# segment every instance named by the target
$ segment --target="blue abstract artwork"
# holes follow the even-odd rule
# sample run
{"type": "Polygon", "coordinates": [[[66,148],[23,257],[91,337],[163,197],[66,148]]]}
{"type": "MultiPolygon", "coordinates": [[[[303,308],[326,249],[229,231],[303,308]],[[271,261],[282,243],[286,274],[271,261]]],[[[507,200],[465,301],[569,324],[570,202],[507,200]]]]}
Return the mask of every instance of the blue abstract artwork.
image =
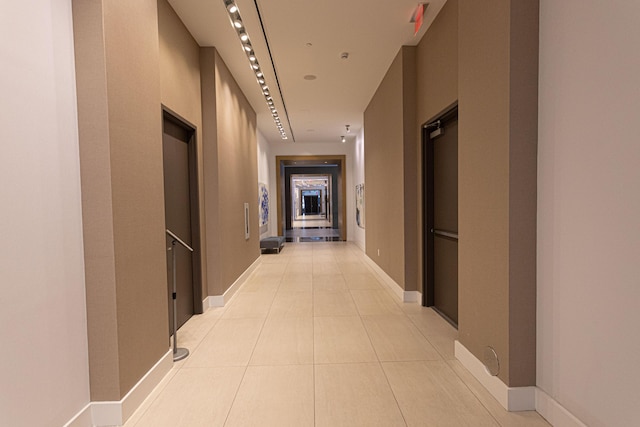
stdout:
{"type": "Polygon", "coordinates": [[[269,221],[269,195],[267,187],[264,183],[259,183],[259,200],[258,202],[259,208],[260,227],[267,225],[269,221]]]}

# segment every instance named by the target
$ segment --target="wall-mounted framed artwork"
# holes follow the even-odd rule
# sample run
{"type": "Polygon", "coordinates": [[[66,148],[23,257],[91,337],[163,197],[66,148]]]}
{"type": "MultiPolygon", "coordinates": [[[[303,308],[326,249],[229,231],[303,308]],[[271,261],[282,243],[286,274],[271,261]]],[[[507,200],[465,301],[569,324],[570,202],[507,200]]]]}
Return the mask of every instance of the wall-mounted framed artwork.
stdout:
{"type": "Polygon", "coordinates": [[[259,213],[259,225],[262,232],[266,231],[266,227],[268,226],[269,222],[269,194],[267,186],[263,183],[259,183],[258,195],[259,199],[258,201],[259,213]]]}
{"type": "Polygon", "coordinates": [[[356,185],[355,197],[356,199],[356,222],[359,227],[365,229],[365,214],[364,207],[365,209],[364,190],[364,183],[356,185]]]}

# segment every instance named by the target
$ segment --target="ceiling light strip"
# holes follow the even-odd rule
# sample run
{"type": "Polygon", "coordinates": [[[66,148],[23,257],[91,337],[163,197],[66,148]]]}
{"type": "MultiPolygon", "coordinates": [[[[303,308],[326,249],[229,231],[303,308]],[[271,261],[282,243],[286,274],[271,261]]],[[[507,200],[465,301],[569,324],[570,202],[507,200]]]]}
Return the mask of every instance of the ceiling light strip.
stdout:
{"type": "MultiPolygon", "coordinates": [[[[252,70],[256,76],[256,80],[260,87],[272,114],[275,123],[281,135],[281,139],[288,139],[286,132],[283,127],[268,86],[265,82],[264,76],[257,58],[253,50],[250,38],[245,28],[238,8],[234,0],[223,0],[228,13],[232,27],[234,28],[239,38],[252,70]]],[[[267,46],[273,67],[273,61],[267,41],[267,46]]],[[[282,95],[276,73],[276,81],[282,98],[282,95]]],[[[282,99],[284,108],[287,115],[287,121],[289,121],[284,104],[284,99],[282,99]]],[[[264,35],[264,27],[262,27],[263,35],[264,35]]],[[[260,17],[260,22],[262,26],[262,21],[260,17]]]]}
{"type": "Polygon", "coordinates": [[[279,93],[281,98],[286,119],[290,129],[292,138],[295,143],[295,138],[293,133],[293,129],[291,125],[286,105],[280,84],[278,76],[268,40],[259,6],[257,0],[254,0],[254,2],[259,20],[264,38],[268,52],[275,78],[279,93]]]}

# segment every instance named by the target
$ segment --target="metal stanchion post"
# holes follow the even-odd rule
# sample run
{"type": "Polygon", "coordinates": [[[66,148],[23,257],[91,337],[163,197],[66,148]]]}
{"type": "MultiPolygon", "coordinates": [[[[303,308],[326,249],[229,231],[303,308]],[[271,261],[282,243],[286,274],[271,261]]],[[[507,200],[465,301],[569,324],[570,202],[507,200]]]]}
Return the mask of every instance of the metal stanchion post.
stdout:
{"type": "Polygon", "coordinates": [[[173,286],[172,290],[173,310],[173,362],[186,358],[189,354],[189,350],[185,348],[178,348],[177,343],[177,325],[178,321],[177,314],[177,296],[176,273],[176,243],[179,243],[192,252],[194,250],[186,244],[170,231],[166,229],[166,231],[172,238],[171,247],[168,249],[172,251],[172,272],[173,286]]]}

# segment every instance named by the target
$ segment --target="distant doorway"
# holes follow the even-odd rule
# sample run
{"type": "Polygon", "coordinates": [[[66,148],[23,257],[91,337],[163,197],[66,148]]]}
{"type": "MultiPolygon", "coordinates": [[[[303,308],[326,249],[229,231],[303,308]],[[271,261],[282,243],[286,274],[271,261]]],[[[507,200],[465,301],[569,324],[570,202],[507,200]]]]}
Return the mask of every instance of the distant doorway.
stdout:
{"type": "MultiPolygon", "coordinates": [[[[193,254],[179,245],[175,246],[176,254],[177,327],[182,326],[194,313],[202,313],[199,216],[197,173],[197,160],[195,128],[166,109],[163,109],[163,161],[165,208],[165,227],[194,249],[193,254]]],[[[172,252],[167,250],[167,293],[169,301],[169,334],[173,332],[173,285],[172,252]]],[[[172,238],[166,235],[166,248],[171,247],[172,238]]]]}
{"type": "Polygon", "coordinates": [[[316,216],[320,215],[320,206],[321,204],[319,191],[315,190],[309,190],[305,191],[302,191],[302,214],[305,215],[316,216]]]}
{"type": "Polygon", "coordinates": [[[432,307],[453,324],[457,326],[458,320],[458,113],[457,105],[423,127],[423,131],[424,211],[424,243],[425,288],[423,305],[432,307]]]}
{"type": "Polygon", "coordinates": [[[322,241],[346,241],[346,184],[344,175],[345,155],[337,156],[276,156],[278,234],[284,236],[289,241],[305,242],[322,241]]]}

